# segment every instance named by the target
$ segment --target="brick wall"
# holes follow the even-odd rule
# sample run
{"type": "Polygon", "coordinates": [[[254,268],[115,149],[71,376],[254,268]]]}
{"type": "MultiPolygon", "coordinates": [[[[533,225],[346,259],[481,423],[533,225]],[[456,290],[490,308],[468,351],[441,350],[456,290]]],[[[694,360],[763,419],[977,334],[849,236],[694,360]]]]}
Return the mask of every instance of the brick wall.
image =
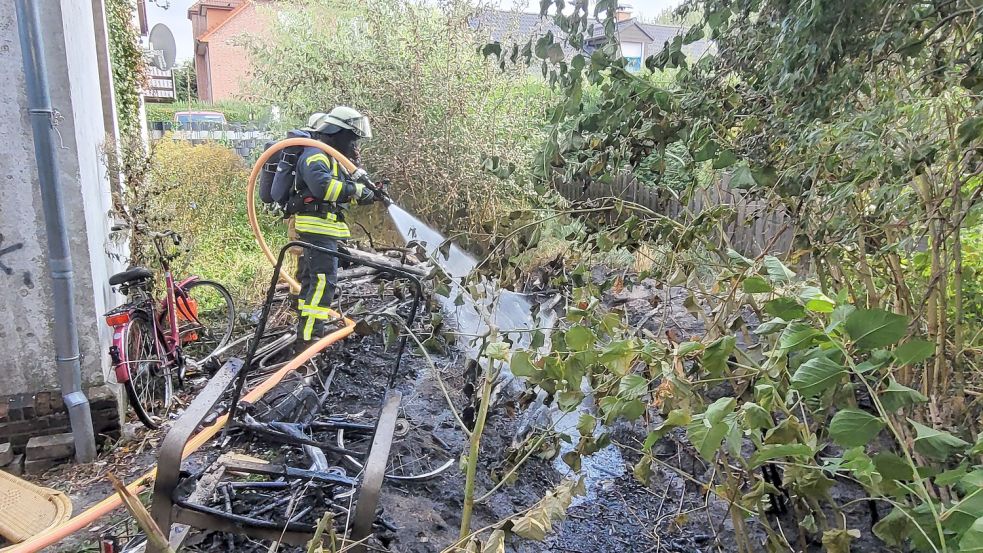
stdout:
{"type": "Polygon", "coordinates": [[[236,98],[242,90],[242,84],[249,76],[251,64],[245,48],[236,44],[246,36],[263,36],[267,33],[270,23],[268,19],[269,15],[267,9],[260,9],[252,2],[208,37],[208,66],[210,70],[211,100],[218,101],[236,98]]]}
{"type": "MultiPolygon", "coordinates": [[[[0,396],[0,443],[10,442],[15,453],[22,453],[29,438],[70,432],[71,428],[66,410],[59,391],[46,391],[33,394],[20,394],[8,396],[0,396]]],[[[120,433],[120,421],[117,398],[107,386],[98,386],[85,391],[90,401],[94,429],[97,435],[106,435],[116,438],[120,433]]]]}

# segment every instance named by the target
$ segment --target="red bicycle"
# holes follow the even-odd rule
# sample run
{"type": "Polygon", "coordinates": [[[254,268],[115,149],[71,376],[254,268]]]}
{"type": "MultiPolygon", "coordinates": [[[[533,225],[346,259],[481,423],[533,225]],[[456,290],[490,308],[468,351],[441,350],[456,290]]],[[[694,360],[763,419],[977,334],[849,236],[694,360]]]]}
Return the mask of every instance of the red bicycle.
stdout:
{"type": "Polygon", "coordinates": [[[106,323],[113,328],[113,342],[109,351],[118,382],[124,385],[130,403],[140,421],[149,428],[157,428],[166,417],[173,404],[174,380],[182,385],[188,363],[202,368],[229,340],[233,331],[235,312],[230,293],[220,284],[194,276],[176,282],[168,264],[178,254],[166,252],[165,240],[169,239],[177,247],[181,242],[180,236],[171,231],[151,235],[164,273],[165,297],[157,300],[153,295],[153,273],[144,267],[135,267],[112,276],[108,281],[127,297],[128,301],[105,315],[106,323]]]}

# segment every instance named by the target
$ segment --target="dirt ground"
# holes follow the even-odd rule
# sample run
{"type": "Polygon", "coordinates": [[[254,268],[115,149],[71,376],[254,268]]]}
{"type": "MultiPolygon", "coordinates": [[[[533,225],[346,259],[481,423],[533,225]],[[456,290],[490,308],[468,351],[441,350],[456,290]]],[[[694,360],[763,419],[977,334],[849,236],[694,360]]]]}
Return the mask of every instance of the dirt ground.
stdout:
{"type": "MultiPolygon", "coordinates": [[[[623,445],[624,474],[595,481],[587,499],[578,499],[556,531],[540,543],[511,538],[506,549],[523,553],[546,551],[575,552],[736,552],[732,520],[727,502],[707,494],[705,484],[713,475],[693,454],[682,433],[671,434],[656,446],[658,462],[650,486],[642,486],[631,476],[631,467],[638,457],[632,451],[644,438],[644,429],[622,423],[611,430],[615,443],[623,445]]],[[[385,533],[383,545],[393,552],[420,553],[441,551],[457,539],[465,478],[457,462],[439,476],[423,482],[386,482],[382,494],[383,518],[394,529],[385,533]]],[[[457,409],[465,407],[462,351],[449,346],[443,352],[430,354],[439,371],[435,373],[417,348],[409,348],[395,386],[403,394],[400,416],[409,423],[409,441],[427,434],[437,436],[457,458],[465,448],[466,439],[452,414],[437,379],[442,379],[457,409]]],[[[369,414],[380,405],[393,358],[392,344],[387,350],[380,335],[353,337],[326,352],[322,368],[336,369],[325,411],[369,414]]],[[[155,449],[163,433],[140,430],[109,448],[100,460],[90,465],[63,467],[31,480],[69,493],[77,513],[111,493],[104,473],[111,472],[127,482],[153,465],[155,449]]],[[[702,326],[682,305],[686,292],[675,289],[665,290],[649,282],[607,298],[609,305],[624,308],[633,322],[661,336],[669,328],[685,337],[702,335],[702,326]]],[[[571,475],[558,471],[553,461],[534,457],[522,467],[514,484],[504,486],[476,507],[473,529],[493,524],[534,504],[550,489],[571,475]]],[[[501,400],[493,409],[482,440],[477,489],[479,497],[496,485],[493,477],[511,451],[522,413],[514,398],[501,400]]],[[[130,529],[125,514],[118,510],[113,516],[60,544],[58,551],[97,551],[97,538],[108,533],[124,539],[130,529]]],[[[864,522],[863,537],[855,542],[855,551],[889,551],[871,536],[869,517],[862,502],[850,518],[864,522]]],[[[252,438],[229,445],[295,460],[299,454],[252,438]]],[[[200,535],[188,540],[198,552],[230,548],[224,536],[200,535]]],[[[188,466],[201,466],[220,454],[213,441],[188,460],[188,466]]],[[[232,544],[237,551],[266,551],[269,545],[239,539],[232,544]]],[[[748,521],[752,543],[762,543],[764,532],[756,521],[748,521]]],[[[770,522],[791,538],[796,527],[786,518],[770,522]]],[[[838,483],[833,495],[860,497],[847,483],[838,483]]],[[[821,551],[821,544],[810,544],[810,550],[821,551]]],[[[426,331],[426,321],[417,328],[426,331]]]]}

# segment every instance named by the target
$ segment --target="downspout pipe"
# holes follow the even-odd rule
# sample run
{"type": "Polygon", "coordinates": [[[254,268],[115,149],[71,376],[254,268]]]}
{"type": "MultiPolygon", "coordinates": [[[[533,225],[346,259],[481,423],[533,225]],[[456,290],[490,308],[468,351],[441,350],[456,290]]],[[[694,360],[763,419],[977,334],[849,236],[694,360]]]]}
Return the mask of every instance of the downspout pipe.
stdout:
{"type": "Polygon", "coordinates": [[[38,7],[38,0],[15,0],[18,29],[22,53],[28,100],[47,241],[54,316],[53,331],[57,372],[63,399],[69,415],[77,462],[89,462],[95,459],[96,449],[89,401],[82,391],[80,353],[76,321],[72,262],[58,166],[53,117],[38,7]]]}

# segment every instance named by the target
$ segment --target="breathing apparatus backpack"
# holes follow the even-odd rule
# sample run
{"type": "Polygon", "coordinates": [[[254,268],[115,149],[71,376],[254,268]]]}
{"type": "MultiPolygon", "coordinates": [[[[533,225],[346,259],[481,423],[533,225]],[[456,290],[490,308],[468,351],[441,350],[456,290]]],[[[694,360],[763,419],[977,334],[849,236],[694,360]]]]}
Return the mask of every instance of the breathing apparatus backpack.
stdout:
{"type": "MultiPolygon", "coordinates": [[[[264,165],[259,178],[259,190],[260,198],[263,203],[271,206],[275,205],[282,209],[287,216],[292,215],[298,212],[303,205],[303,198],[297,187],[297,177],[296,172],[298,158],[304,151],[304,146],[291,146],[281,150],[271,157],[264,165]]],[[[287,138],[311,138],[310,133],[300,130],[292,130],[287,132],[287,138]]],[[[268,142],[265,146],[266,151],[277,142],[268,142]]]]}

